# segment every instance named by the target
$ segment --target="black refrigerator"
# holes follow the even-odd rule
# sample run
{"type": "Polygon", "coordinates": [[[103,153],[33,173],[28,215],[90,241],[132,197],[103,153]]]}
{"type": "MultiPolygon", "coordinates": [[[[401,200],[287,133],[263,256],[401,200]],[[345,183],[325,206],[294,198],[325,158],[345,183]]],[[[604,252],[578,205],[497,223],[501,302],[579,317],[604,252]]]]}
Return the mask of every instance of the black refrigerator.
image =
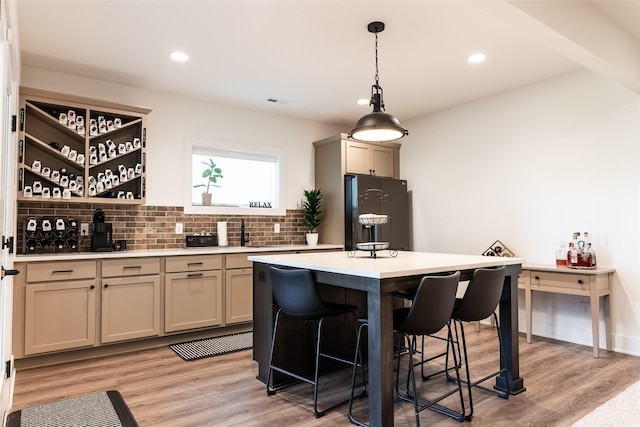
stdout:
{"type": "Polygon", "coordinates": [[[373,240],[379,242],[389,242],[389,249],[402,250],[409,250],[410,240],[410,228],[409,199],[406,180],[402,180],[366,175],[345,175],[345,250],[350,251],[355,250],[357,243],[369,242],[373,240]],[[389,221],[385,224],[375,227],[376,235],[372,236],[371,228],[358,223],[358,217],[362,214],[368,214],[389,215],[389,221]]]}

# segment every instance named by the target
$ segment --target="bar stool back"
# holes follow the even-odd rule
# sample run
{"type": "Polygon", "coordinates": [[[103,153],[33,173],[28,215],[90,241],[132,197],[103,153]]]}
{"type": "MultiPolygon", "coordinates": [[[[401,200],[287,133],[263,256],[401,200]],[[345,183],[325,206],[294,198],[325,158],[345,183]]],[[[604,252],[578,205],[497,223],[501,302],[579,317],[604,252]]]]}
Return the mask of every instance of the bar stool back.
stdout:
{"type": "Polygon", "coordinates": [[[347,401],[345,400],[321,411],[318,410],[318,385],[320,356],[331,359],[350,365],[354,362],[346,360],[321,352],[322,327],[325,318],[347,314],[351,313],[355,317],[356,306],[347,304],[341,304],[326,302],[321,299],[317,287],[314,277],[309,270],[301,269],[284,269],[271,266],[270,273],[273,295],[275,301],[279,308],[276,314],[272,340],[267,381],[267,394],[270,395],[292,384],[276,387],[272,385],[274,370],[296,379],[313,385],[314,391],[314,413],[317,419],[328,411],[347,401]],[[314,374],[312,379],[291,371],[285,367],[274,365],[274,354],[279,323],[282,315],[307,322],[313,322],[315,346],[314,355],[314,374]]]}

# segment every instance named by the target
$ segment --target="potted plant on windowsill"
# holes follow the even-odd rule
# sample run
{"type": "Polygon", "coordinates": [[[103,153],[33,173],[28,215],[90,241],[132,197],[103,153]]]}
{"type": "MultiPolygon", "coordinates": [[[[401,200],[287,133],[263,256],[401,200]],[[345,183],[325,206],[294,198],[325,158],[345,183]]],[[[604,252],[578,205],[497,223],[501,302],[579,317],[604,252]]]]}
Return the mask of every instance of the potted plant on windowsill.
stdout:
{"type": "Polygon", "coordinates": [[[211,186],[216,187],[221,187],[217,183],[219,179],[223,178],[221,173],[221,169],[214,163],[213,159],[209,159],[209,162],[203,162],[201,163],[208,167],[202,172],[202,177],[206,179],[206,184],[197,184],[192,188],[206,187],[205,191],[202,194],[202,205],[207,206],[211,205],[211,194],[209,191],[211,186]]]}
{"type": "Polygon", "coordinates": [[[322,199],[323,195],[321,189],[314,188],[312,189],[304,189],[304,198],[302,206],[303,216],[303,225],[307,228],[308,232],[306,234],[306,241],[308,245],[317,245],[318,241],[318,233],[314,231],[321,223],[323,214],[322,205],[322,199]]]}

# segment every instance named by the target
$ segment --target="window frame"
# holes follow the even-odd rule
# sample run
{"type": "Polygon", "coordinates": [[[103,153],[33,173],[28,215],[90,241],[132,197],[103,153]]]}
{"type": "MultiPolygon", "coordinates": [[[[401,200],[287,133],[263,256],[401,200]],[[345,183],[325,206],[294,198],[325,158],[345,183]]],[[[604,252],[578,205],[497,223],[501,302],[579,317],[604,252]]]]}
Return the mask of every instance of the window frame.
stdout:
{"type": "Polygon", "coordinates": [[[184,147],[185,169],[184,175],[185,179],[183,204],[185,214],[209,214],[232,215],[259,216],[286,216],[286,160],[285,151],[279,148],[264,146],[257,146],[241,144],[234,144],[222,141],[203,138],[191,137],[185,137],[184,147]],[[276,156],[279,160],[279,208],[239,207],[209,206],[193,205],[191,196],[193,187],[192,178],[193,174],[192,167],[192,158],[194,147],[207,148],[253,154],[276,156]]]}

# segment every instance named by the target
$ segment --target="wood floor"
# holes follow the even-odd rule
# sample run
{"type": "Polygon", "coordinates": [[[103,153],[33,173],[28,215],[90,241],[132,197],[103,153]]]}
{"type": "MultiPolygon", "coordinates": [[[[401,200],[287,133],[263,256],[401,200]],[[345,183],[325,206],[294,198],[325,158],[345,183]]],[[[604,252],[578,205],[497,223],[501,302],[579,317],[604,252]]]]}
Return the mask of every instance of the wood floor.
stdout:
{"type": "MultiPolygon", "coordinates": [[[[310,404],[310,386],[297,386],[296,390],[283,391],[267,397],[264,385],[256,379],[257,367],[250,350],[196,361],[184,362],[168,347],[48,367],[18,370],[12,410],[111,389],[119,390],[142,427],[274,426],[349,426],[346,404],[315,420],[310,404]]],[[[535,337],[530,345],[520,337],[520,372],[525,381],[526,391],[507,400],[479,391],[474,393],[474,417],[468,426],[568,426],[640,379],[640,358],[601,350],[601,358],[593,359],[591,348],[535,337]]],[[[472,375],[494,367],[497,354],[497,341],[494,329],[484,325],[480,332],[467,327],[470,357],[478,362],[471,365],[472,375]]],[[[411,403],[395,402],[395,426],[414,426],[415,422],[411,403]]],[[[427,409],[421,413],[421,425],[456,426],[462,424],[427,409]]],[[[421,383],[426,392],[444,386],[440,378],[421,383]]],[[[366,398],[356,400],[357,412],[366,416],[366,398]]],[[[332,389],[320,396],[321,400],[327,396],[331,399],[344,395],[332,389]]]]}

